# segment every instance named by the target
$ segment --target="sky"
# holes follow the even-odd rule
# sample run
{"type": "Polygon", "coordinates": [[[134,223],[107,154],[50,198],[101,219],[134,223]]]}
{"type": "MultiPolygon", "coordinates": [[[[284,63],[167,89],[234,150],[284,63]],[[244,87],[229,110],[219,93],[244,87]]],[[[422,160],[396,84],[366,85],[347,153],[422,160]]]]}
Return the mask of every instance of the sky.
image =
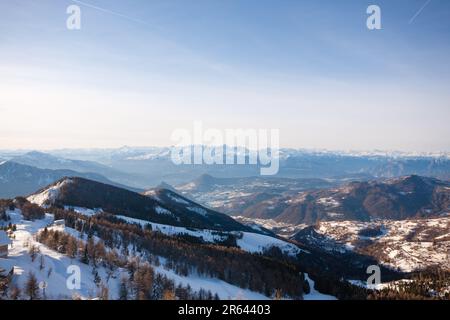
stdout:
{"type": "Polygon", "coordinates": [[[128,1],[106,0],[9,0],[0,2],[0,149],[42,149],[172,145],[171,133],[178,128],[192,129],[194,121],[201,121],[206,129],[279,129],[281,147],[359,150],[450,151],[450,62],[450,2],[446,0],[294,0],[132,0],[128,1]],[[373,3],[381,8],[381,30],[368,30],[366,8],[373,3]],[[81,30],[69,30],[66,26],[68,5],[78,5],[81,10],[81,30]]]}

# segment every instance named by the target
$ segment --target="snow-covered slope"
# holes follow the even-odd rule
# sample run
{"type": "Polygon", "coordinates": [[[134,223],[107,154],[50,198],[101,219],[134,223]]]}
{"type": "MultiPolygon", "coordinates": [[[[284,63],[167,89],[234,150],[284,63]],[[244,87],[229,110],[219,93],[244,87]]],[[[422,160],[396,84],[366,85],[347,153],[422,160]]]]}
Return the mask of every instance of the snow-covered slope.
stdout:
{"type": "MultiPolygon", "coordinates": [[[[225,240],[230,233],[238,237],[237,244],[242,250],[253,253],[261,253],[265,250],[271,247],[279,247],[284,253],[295,256],[297,254],[302,250],[296,246],[288,242],[268,236],[260,234],[247,232],[221,232],[205,229],[197,229],[178,227],[155,223],[144,220],[136,219],[120,215],[116,216],[132,224],[138,224],[142,226],[151,225],[153,230],[160,232],[167,235],[181,235],[183,234],[195,237],[201,238],[206,242],[212,242],[210,243],[219,242],[225,240]]],[[[80,214],[85,210],[79,210],[80,214]]]]}
{"type": "MultiPolygon", "coordinates": [[[[92,298],[97,297],[98,289],[94,281],[91,266],[73,261],[66,256],[48,248],[34,239],[34,235],[41,229],[53,222],[53,215],[46,215],[45,219],[33,221],[29,221],[23,220],[20,211],[8,212],[12,220],[11,222],[17,225],[17,229],[14,233],[13,243],[9,252],[8,258],[0,259],[0,268],[4,269],[8,272],[14,267],[13,284],[19,288],[23,288],[28,278],[29,273],[32,272],[40,283],[44,281],[47,285],[46,292],[46,299],[53,299],[92,298]],[[78,290],[69,290],[66,283],[68,277],[67,268],[74,264],[80,267],[81,275],[81,288],[78,290]],[[40,252],[33,262],[29,252],[30,246],[35,246],[40,252]],[[43,258],[43,267],[41,270],[41,255],[43,258]]],[[[111,298],[117,298],[118,294],[118,283],[120,276],[116,279],[112,278],[105,284],[108,286],[111,298]]],[[[99,267],[97,270],[101,278],[106,280],[107,274],[105,268],[99,267]]]]}
{"type": "MultiPolygon", "coordinates": [[[[0,258],[0,268],[8,272],[14,267],[13,285],[23,288],[31,271],[40,283],[45,282],[47,286],[45,291],[47,299],[71,299],[75,298],[88,299],[96,298],[100,291],[94,280],[92,266],[87,265],[52,250],[35,240],[34,235],[46,225],[79,238],[79,232],[70,228],[51,225],[53,221],[53,215],[46,214],[45,219],[33,221],[23,220],[19,210],[8,212],[12,223],[17,224],[17,229],[14,233],[14,240],[8,258],[0,258]],[[67,268],[72,265],[77,265],[81,272],[81,289],[69,290],[66,283],[68,278],[67,268]],[[29,253],[29,248],[34,245],[39,251],[38,255],[33,262],[29,253]],[[43,259],[43,268],[41,268],[41,255],[43,259]]],[[[270,299],[262,294],[238,287],[218,279],[195,275],[183,276],[178,275],[174,270],[168,269],[161,265],[153,266],[154,271],[159,273],[174,281],[176,285],[181,284],[185,286],[189,285],[195,292],[201,289],[208,290],[217,295],[222,299],[263,300],[270,299]]],[[[109,299],[118,299],[121,276],[127,271],[119,268],[109,277],[106,268],[99,266],[95,269],[102,280],[109,289],[109,299]]]]}
{"type": "MultiPolygon", "coordinates": [[[[187,235],[203,239],[203,241],[212,243],[225,240],[227,235],[227,232],[220,232],[211,230],[195,229],[188,229],[183,227],[179,227],[150,222],[145,220],[131,218],[121,215],[115,216],[131,224],[138,224],[144,227],[151,224],[152,230],[157,231],[170,236],[175,235],[187,235]]],[[[81,212],[81,210],[77,212],[81,212]]]]}
{"type": "Polygon", "coordinates": [[[272,247],[276,247],[280,249],[284,253],[293,256],[297,255],[302,250],[293,244],[285,241],[268,236],[254,233],[244,232],[242,234],[242,238],[237,241],[239,247],[243,250],[253,253],[262,253],[263,251],[272,247]]]}
{"type": "Polygon", "coordinates": [[[46,206],[46,204],[54,202],[60,194],[61,188],[70,183],[72,183],[72,179],[64,179],[38,193],[36,193],[28,197],[27,200],[31,202],[40,206],[46,206]]]}
{"type": "Polygon", "coordinates": [[[221,300],[269,300],[270,298],[264,295],[247,289],[243,289],[218,279],[202,277],[192,275],[185,277],[178,275],[172,270],[168,270],[160,266],[155,268],[155,271],[167,276],[169,278],[173,280],[177,285],[181,284],[185,286],[189,285],[194,291],[198,291],[201,289],[209,290],[214,293],[217,293],[221,300]]]}

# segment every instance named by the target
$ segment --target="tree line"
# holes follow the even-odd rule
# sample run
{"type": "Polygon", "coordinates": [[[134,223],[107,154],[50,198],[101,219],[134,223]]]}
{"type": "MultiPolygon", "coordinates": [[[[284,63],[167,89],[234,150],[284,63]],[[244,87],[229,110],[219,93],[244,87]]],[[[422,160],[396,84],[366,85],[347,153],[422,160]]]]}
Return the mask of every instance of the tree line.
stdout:
{"type": "Polygon", "coordinates": [[[261,293],[272,298],[277,291],[288,297],[302,299],[305,277],[296,266],[290,262],[261,254],[249,253],[235,247],[199,242],[201,241],[190,242],[184,237],[168,236],[136,224],[129,224],[113,215],[104,213],[89,217],[75,212],[53,207],[50,211],[55,214],[55,219],[65,219],[66,225],[90,237],[94,235],[102,239],[108,248],[118,248],[124,256],[139,253],[146,259],[151,259],[156,256],[165,258],[165,265],[184,277],[194,273],[206,277],[214,277],[239,287],[261,293]]]}

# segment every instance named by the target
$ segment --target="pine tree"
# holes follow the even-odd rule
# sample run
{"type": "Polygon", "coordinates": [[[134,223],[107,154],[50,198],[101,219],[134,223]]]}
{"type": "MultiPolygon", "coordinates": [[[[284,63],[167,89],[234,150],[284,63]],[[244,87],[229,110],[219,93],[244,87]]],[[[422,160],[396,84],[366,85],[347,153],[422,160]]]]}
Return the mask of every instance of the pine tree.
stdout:
{"type": "Polygon", "coordinates": [[[282,292],[280,289],[278,289],[275,291],[275,295],[274,300],[282,300],[283,297],[282,292]]]}
{"type": "Polygon", "coordinates": [[[34,245],[32,245],[31,247],[30,245],[29,251],[30,252],[28,252],[33,263],[35,260],[38,252],[39,252],[38,248],[34,245]]]}
{"type": "Polygon", "coordinates": [[[44,255],[41,254],[40,257],[39,264],[39,268],[41,271],[45,268],[45,264],[44,255]]]}
{"type": "Polygon", "coordinates": [[[155,278],[154,281],[152,289],[152,299],[157,300],[161,300],[163,295],[163,277],[160,275],[162,274],[157,273],[155,278]]]}
{"type": "Polygon", "coordinates": [[[128,282],[126,277],[122,277],[120,282],[119,289],[119,300],[128,300],[128,294],[129,296],[128,289],[128,282]]]}
{"type": "Polygon", "coordinates": [[[103,241],[98,241],[94,246],[95,258],[95,262],[93,263],[97,264],[101,259],[105,257],[106,253],[106,250],[103,241]]]}
{"type": "Polygon", "coordinates": [[[92,272],[94,276],[94,283],[98,286],[99,286],[101,282],[101,278],[98,273],[97,269],[94,267],[92,272]]]}
{"type": "Polygon", "coordinates": [[[77,256],[78,246],[77,241],[75,238],[71,237],[69,237],[67,245],[67,255],[72,259],[73,259],[77,256]]]}
{"type": "Polygon", "coordinates": [[[147,300],[151,298],[151,291],[153,283],[153,270],[148,266],[141,266],[136,272],[134,277],[136,297],[137,300],[147,300]]]}
{"type": "Polygon", "coordinates": [[[88,256],[90,260],[94,265],[95,267],[96,265],[96,260],[95,243],[93,237],[91,236],[90,238],[89,236],[86,247],[88,256]]]}
{"type": "Polygon", "coordinates": [[[11,300],[18,300],[20,298],[21,292],[20,288],[16,286],[13,286],[10,290],[10,296],[11,300]]]}
{"type": "Polygon", "coordinates": [[[39,287],[38,282],[35,276],[31,271],[28,276],[28,278],[25,284],[25,288],[24,289],[25,293],[30,299],[31,300],[39,299],[39,287]]]}
{"type": "Polygon", "coordinates": [[[81,259],[81,262],[85,264],[89,264],[88,248],[87,244],[86,244],[83,251],[83,255],[81,259]]]}
{"type": "Polygon", "coordinates": [[[100,288],[99,296],[100,300],[109,300],[109,290],[107,286],[103,283],[101,283],[100,288]]]}
{"type": "Polygon", "coordinates": [[[168,289],[164,291],[163,296],[163,300],[174,300],[176,299],[175,292],[174,294],[173,290],[168,289]]]}

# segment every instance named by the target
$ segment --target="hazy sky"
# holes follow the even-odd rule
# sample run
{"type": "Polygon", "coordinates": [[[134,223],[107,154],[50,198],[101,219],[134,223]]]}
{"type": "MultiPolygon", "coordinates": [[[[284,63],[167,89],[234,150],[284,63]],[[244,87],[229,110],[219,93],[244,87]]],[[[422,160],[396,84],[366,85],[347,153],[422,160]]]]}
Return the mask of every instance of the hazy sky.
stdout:
{"type": "Polygon", "coordinates": [[[285,1],[281,0],[140,0],[124,1],[102,0],[9,0],[0,2],[0,148],[114,147],[124,145],[171,145],[170,135],[176,128],[192,128],[194,120],[201,120],[206,128],[279,128],[282,147],[345,149],[388,149],[430,151],[450,151],[450,1],[446,0],[340,0],[285,1]],[[378,4],[382,11],[382,30],[369,31],[366,26],[368,4],[378,4]],[[81,30],[66,29],[66,6],[78,3],[81,9],[81,30]]]}

